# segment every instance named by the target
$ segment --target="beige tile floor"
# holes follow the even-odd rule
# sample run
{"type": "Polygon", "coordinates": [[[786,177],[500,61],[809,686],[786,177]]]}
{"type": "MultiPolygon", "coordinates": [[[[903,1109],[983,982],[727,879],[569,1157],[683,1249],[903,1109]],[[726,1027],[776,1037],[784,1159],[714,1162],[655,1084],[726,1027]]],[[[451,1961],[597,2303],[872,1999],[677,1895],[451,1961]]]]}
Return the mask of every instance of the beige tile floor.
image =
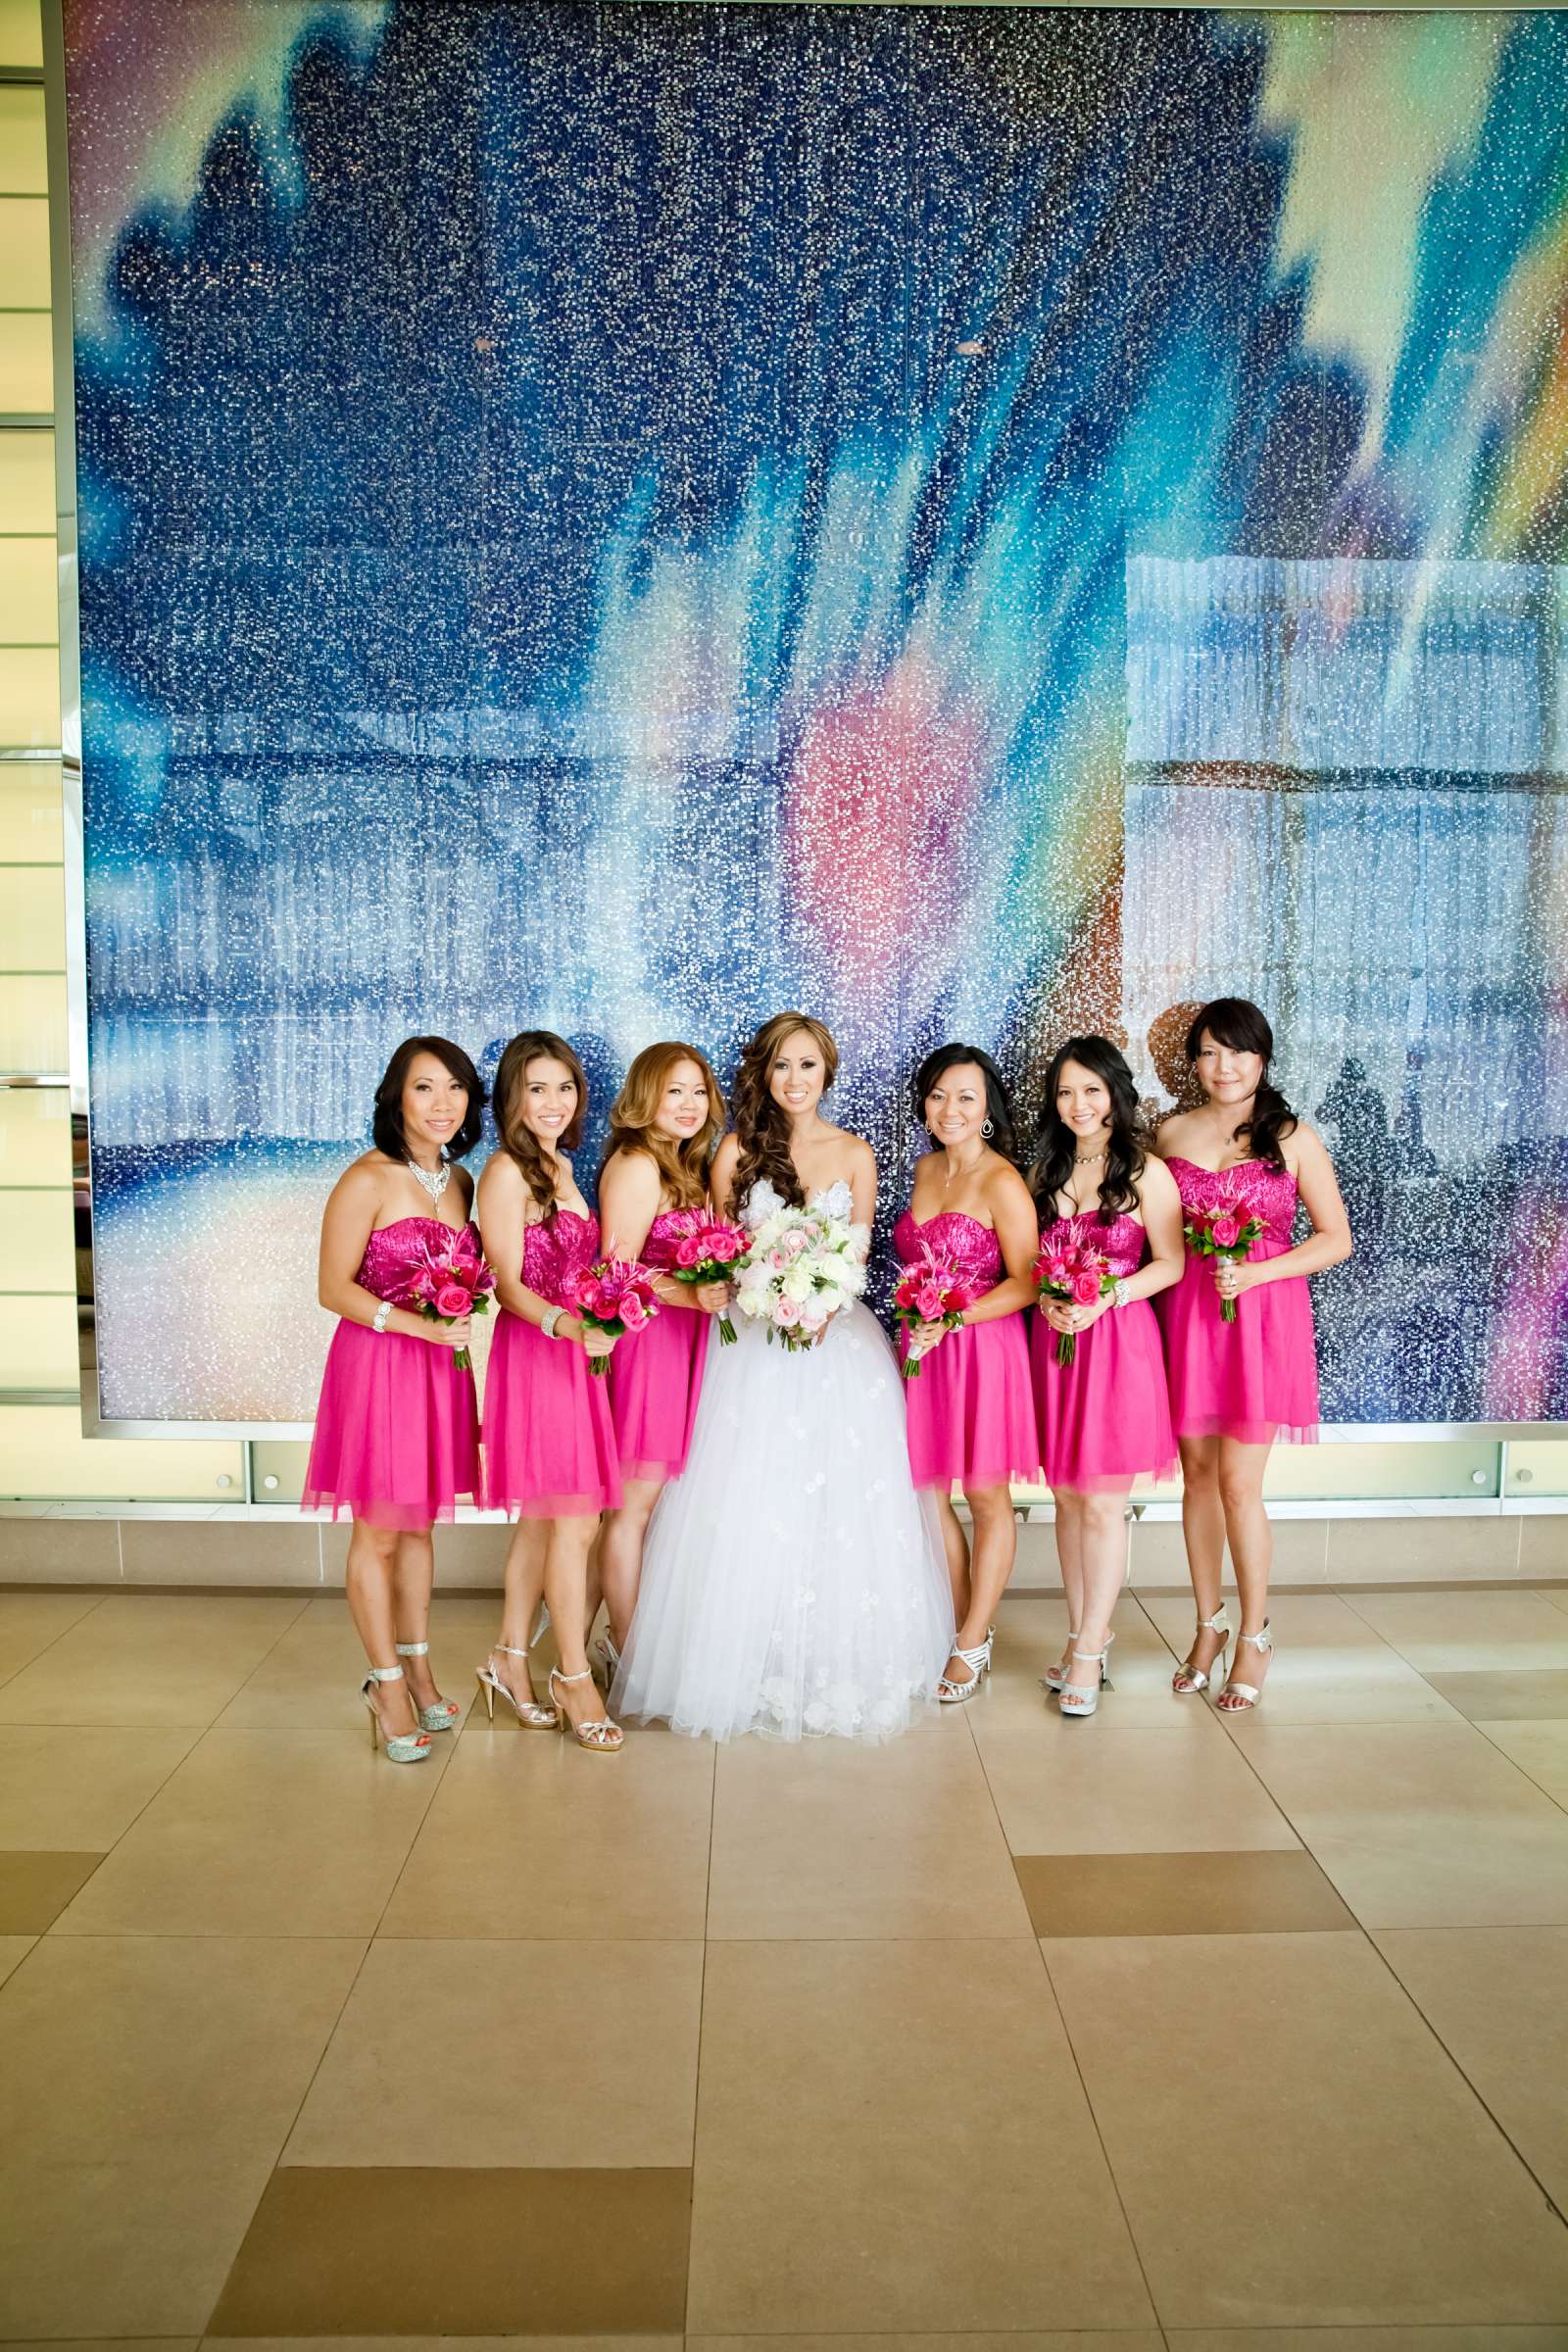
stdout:
{"type": "MultiPolygon", "coordinates": [[[[1568,2345],[1568,1594],[1442,1587],[1281,1594],[1268,1701],[1234,1722],[1167,1690],[1191,1612],[1165,1596],[1123,1602],[1112,1689],[1093,1723],[1063,1724],[1036,1684],[1064,1625],[1057,1599],[1024,1594],[1004,1605],[996,1672],[981,1698],[880,1751],[743,1741],[721,1751],[649,1731],[611,1762],[469,1714],[429,1767],[401,1772],[372,1756],[356,1698],[357,1653],[338,1601],[294,1595],[0,1593],[0,2344],[294,2347],[643,2352],[1564,2352],[1568,2345]]],[[[436,1671],[466,1703],[491,1606],[458,1594],[437,1604],[436,1671]]]]}

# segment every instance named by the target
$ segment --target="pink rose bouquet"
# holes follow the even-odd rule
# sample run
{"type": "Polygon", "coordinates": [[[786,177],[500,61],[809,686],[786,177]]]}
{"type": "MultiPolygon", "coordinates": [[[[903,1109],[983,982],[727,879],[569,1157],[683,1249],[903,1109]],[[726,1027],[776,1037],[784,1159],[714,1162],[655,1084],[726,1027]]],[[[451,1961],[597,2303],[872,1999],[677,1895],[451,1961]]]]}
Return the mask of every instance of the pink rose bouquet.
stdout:
{"type": "MultiPolygon", "coordinates": [[[[610,1257],[583,1271],[571,1286],[570,1304],[584,1323],[617,1338],[642,1330],[660,1311],[650,1270],[639,1262],[610,1257]]],[[[608,1375],[609,1356],[590,1357],[589,1369],[594,1378],[608,1375]]]]}
{"type": "MultiPolygon", "coordinates": [[[[470,1227],[451,1233],[444,1243],[425,1242],[407,1267],[396,1302],[428,1319],[450,1323],[488,1312],[495,1277],[480,1255],[470,1227]]],[[[457,1350],[454,1361],[459,1369],[471,1369],[471,1354],[466,1348],[457,1350]]]]}
{"type": "MultiPolygon", "coordinates": [[[[1077,1240],[1052,1244],[1043,1250],[1034,1267],[1034,1281],[1042,1303],[1048,1299],[1084,1306],[1092,1305],[1116,1287],[1107,1257],[1077,1240]]],[[[1076,1333],[1057,1332],[1055,1357],[1058,1366],[1069,1367],[1076,1358],[1076,1333]]]]}
{"type": "MultiPolygon", "coordinates": [[[[750,1247],[749,1237],[741,1227],[710,1217],[704,1210],[683,1211],[683,1228],[678,1232],[667,1273],[676,1281],[694,1288],[730,1280],[739,1261],[750,1247]]],[[[718,1317],[719,1344],[726,1346],[734,1344],[738,1335],[727,1311],[718,1317]]]]}
{"type": "MultiPolygon", "coordinates": [[[[956,1270],[928,1251],[906,1268],[893,1295],[895,1317],[909,1329],[918,1324],[939,1324],[947,1331],[957,1327],[963,1309],[973,1303],[976,1293],[962,1282],[956,1270]]],[[[912,1340],[902,1366],[905,1380],[918,1378],[921,1372],[921,1357],[912,1340]]]]}
{"type": "MultiPolygon", "coordinates": [[[[1183,1232],[1196,1255],[1240,1262],[1246,1259],[1264,1231],[1264,1220],[1245,1193],[1218,1194],[1189,1209],[1183,1232]]],[[[1233,1324],[1237,1321],[1238,1299],[1222,1297],[1220,1307],[1222,1321],[1233,1324]]]]}

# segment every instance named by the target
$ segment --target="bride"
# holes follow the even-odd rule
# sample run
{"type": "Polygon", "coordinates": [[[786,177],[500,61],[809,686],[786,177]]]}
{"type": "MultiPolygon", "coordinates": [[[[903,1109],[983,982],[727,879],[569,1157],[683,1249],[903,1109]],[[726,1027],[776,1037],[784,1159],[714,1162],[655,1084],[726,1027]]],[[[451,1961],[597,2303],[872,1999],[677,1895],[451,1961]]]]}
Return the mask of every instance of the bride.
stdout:
{"type": "MultiPolygon", "coordinates": [[[[637,1609],[611,1698],[613,1712],[721,1739],[756,1730],[788,1740],[824,1733],[879,1741],[905,1729],[917,1706],[932,1698],[955,1638],[950,1589],[936,1515],[910,1486],[901,1380],[891,1348],[871,1312],[854,1300],[838,1311],[814,1348],[799,1352],[768,1344],[762,1326],[741,1319],[734,1348],[710,1345],[686,1473],[666,1487],[651,1526],[637,1609]]],[[[720,1145],[711,1175],[715,1209],[755,1227],[785,1202],[821,1207],[869,1233],[877,1183],[871,1148],[822,1117],[820,1103],[838,1069],[836,1042],[821,1023],[791,1010],[768,1020],[745,1050],[735,1087],[735,1132],[720,1145]]]]}

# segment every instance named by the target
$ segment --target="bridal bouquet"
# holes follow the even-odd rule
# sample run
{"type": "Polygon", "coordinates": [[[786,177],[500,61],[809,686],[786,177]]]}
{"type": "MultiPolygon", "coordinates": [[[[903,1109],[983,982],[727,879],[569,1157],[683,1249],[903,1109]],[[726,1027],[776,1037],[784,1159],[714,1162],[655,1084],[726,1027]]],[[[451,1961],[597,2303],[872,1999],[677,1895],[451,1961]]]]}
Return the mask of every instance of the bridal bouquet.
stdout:
{"type": "MultiPolygon", "coordinates": [[[[1043,1250],[1034,1268],[1034,1278],[1041,1303],[1048,1299],[1086,1306],[1096,1303],[1103,1295],[1114,1290],[1115,1282],[1107,1257],[1080,1241],[1052,1245],[1043,1250]]],[[[1060,1367],[1070,1367],[1076,1356],[1076,1333],[1057,1332],[1054,1358],[1060,1367]]]]}
{"type": "MultiPolygon", "coordinates": [[[[1185,1237],[1196,1254],[1239,1262],[1246,1259],[1264,1229],[1264,1220],[1244,1193],[1218,1195],[1189,1209],[1184,1228],[1185,1237]]],[[[1222,1320],[1233,1325],[1237,1320],[1238,1300],[1234,1298],[1222,1298],[1220,1306],[1222,1320]]]]}
{"type": "Polygon", "coordinates": [[[734,1270],[738,1278],[737,1306],[746,1317],[764,1323],[767,1340],[798,1350],[812,1347],[837,1309],[861,1293],[865,1284],[865,1230],[819,1210],[786,1205],[766,1218],[752,1238],[748,1254],[734,1270]]]}
{"type": "MultiPolygon", "coordinates": [[[[893,1295],[896,1319],[909,1328],[919,1324],[941,1324],[945,1331],[957,1327],[962,1310],[973,1302],[977,1294],[963,1282],[957,1270],[927,1250],[922,1257],[906,1268],[893,1295]]],[[[902,1367],[905,1380],[918,1378],[921,1372],[921,1354],[912,1339],[902,1367]]]]}
{"type": "MultiPolygon", "coordinates": [[[[477,1252],[470,1228],[449,1233],[445,1244],[422,1243],[404,1271],[403,1287],[396,1302],[433,1321],[452,1322],[487,1312],[496,1278],[477,1252]]],[[[458,1370],[471,1369],[471,1354],[466,1348],[457,1350],[454,1360],[458,1370]]]]}
{"type": "MultiPolygon", "coordinates": [[[[571,1286],[570,1304],[584,1323],[618,1338],[641,1330],[660,1310],[649,1270],[637,1261],[608,1258],[582,1271],[571,1286]]],[[[608,1375],[609,1356],[589,1357],[589,1374],[600,1379],[608,1375]]]]}
{"type": "MultiPolygon", "coordinates": [[[[700,1208],[679,1212],[682,1219],[668,1271],[673,1280],[694,1288],[732,1280],[737,1264],[747,1253],[750,1239],[741,1227],[711,1218],[700,1208]]],[[[720,1345],[733,1345],[738,1335],[727,1311],[717,1318],[720,1345]]]]}

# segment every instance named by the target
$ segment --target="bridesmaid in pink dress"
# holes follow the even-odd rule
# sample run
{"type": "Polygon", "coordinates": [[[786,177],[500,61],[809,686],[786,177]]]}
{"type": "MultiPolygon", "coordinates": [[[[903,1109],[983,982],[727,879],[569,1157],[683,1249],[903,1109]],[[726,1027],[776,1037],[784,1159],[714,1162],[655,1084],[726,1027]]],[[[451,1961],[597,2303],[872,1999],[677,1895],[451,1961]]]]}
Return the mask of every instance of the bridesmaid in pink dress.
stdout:
{"type": "Polygon", "coordinates": [[[1176,1459],[1158,1325],[1150,1299],[1182,1278],[1181,1203],[1165,1166],[1147,1155],[1139,1139],[1139,1106],[1132,1073],[1117,1047],[1102,1037],[1070,1039],[1055,1054],[1048,1074],[1041,1152],[1031,1181],[1042,1218],[1042,1250],[1073,1242],[1105,1256],[1116,1287],[1090,1306],[1049,1301],[1034,1318],[1032,1357],[1041,1458],[1054,1500],[1056,1545],[1068,1610],[1069,1636],[1062,1658],[1043,1679],[1068,1718],[1089,1716],[1098,1708],[1114,1608],[1126,1572],[1126,1498],[1137,1475],[1173,1473],[1176,1459]],[[1073,1335],[1073,1361],[1057,1362],[1058,1339],[1073,1335]]]}
{"type": "Polygon", "coordinates": [[[518,1521],[507,1554],[502,1633],[478,1678],[490,1708],[503,1697],[525,1728],[569,1728],[580,1747],[601,1754],[618,1750],[623,1734],[607,1716],[586,1657],[588,1555],[603,1511],[620,1505],[621,1489],[607,1380],[590,1375],[591,1360],[609,1354],[616,1343],[569,1310],[569,1285],[601,1255],[599,1224],[578,1190],[568,1154],[580,1141],[588,1098],[583,1066],[569,1044],[552,1033],[534,1030],[513,1038],[500,1059],[493,1100],[499,1146],[480,1174],[477,1211],[487,1257],[496,1274],[498,1314],[487,1373],[483,1425],[486,1501],[518,1521]],[[547,1599],[561,1663],[550,1675],[550,1707],[538,1703],[529,1674],[528,1647],[541,1594],[547,1599]]]}
{"type": "Polygon", "coordinates": [[[1265,1464],[1276,1435],[1308,1441],[1316,1435],[1317,1382],[1312,1315],[1305,1277],[1348,1259],[1353,1246],[1333,1164],[1319,1137],[1296,1117],[1268,1075],[1274,1038],[1264,1014],[1247,1000],[1223,999],[1207,1004],[1193,1021],[1185,1048],[1204,1099],[1200,1107],[1166,1119],[1156,1144],[1179,1188],[1185,1213],[1242,1197],[1263,1220],[1264,1232],[1243,1263],[1189,1252],[1181,1283],[1167,1299],[1164,1320],[1172,1413],[1183,1469],[1183,1524],[1199,1620],[1193,1647],[1172,1681],[1178,1695],[1202,1690],[1221,1670],[1231,1628],[1222,1601],[1222,1560],[1228,1544],[1242,1602],[1236,1669],[1215,1703],[1227,1713],[1256,1705],[1272,1648],[1266,1613],[1272,1539],[1261,1494],[1265,1464]],[[1298,1205],[1304,1208],[1313,1231],[1292,1247],[1298,1205]],[[1236,1301],[1236,1321],[1223,1320],[1223,1302],[1236,1301]]]}
{"type": "Polygon", "coordinates": [[[944,1704],[972,1699],[990,1666],[996,1612],[1015,1565],[1016,1532],[1009,1482],[1033,1479],[1039,1466],[1022,1310],[1030,1299],[1039,1230],[1029,1192],[1016,1166],[1012,1116],[1002,1075],[987,1053],[952,1042],[925,1057],[914,1082],[914,1115],[927,1128],[934,1149],[917,1164],[910,1205],[895,1226],[895,1246],[906,1268],[927,1256],[956,1270],[976,1295],[951,1332],[942,1323],[905,1327],[903,1353],[917,1352],[921,1373],[906,1383],[907,1444],[913,1484],[936,1493],[953,1592],[957,1637],[937,1695],[944,1704]],[[953,1485],[960,1484],[972,1517],[972,1548],[951,1502],[953,1485]]]}
{"type": "Polygon", "coordinates": [[[724,1101],[707,1058],[688,1044],[665,1042],[647,1048],[634,1059],[611,1113],[610,1136],[598,1193],[607,1250],[661,1270],[655,1284],[662,1313],[613,1354],[609,1379],[623,1499],[606,1518],[599,1545],[599,1570],[609,1624],[601,1650],[612,1677],[617,1669],[636,1602],[647,1525],[665,1483],[685,1468],[710,1341],[710,1316],[723,1310],[730,1295],[725,1284],[694,1287],[675,1281],[667,1271],[683,1232],[707,1211],[710,1162],[723,1130],[724,1101]]]}
{"type": "Polygon", "coordinates": [[[346,1596],[370,1666],[362,1695],[394,1762],[425,1760],[431,1732],[451,1730],[462,1710],[437,1692],[427,1659],[435,1521],[452,1519],[459,1496],[478,1496],[478,1428],[472,1373],[455,1362],[470,1338],[468,1322],[437,1323],[397,1302],[427,1249],[443,1250],[465,1233],[477,1256],[479,1240],[468,1221],[473,1180],[454,1163],[472,1149],[479,1135],[485,1093],[468,1055],[445,1039],[431,1036],[407,1039],[396,1051],[375,1092],[372,1149],[347,1168],[330,1195],[322,1222],[318,1281],[319,1303],[340,1318],[328,1351],[301,1507],[353,1515],[345,1577],[346,1596]]]}

